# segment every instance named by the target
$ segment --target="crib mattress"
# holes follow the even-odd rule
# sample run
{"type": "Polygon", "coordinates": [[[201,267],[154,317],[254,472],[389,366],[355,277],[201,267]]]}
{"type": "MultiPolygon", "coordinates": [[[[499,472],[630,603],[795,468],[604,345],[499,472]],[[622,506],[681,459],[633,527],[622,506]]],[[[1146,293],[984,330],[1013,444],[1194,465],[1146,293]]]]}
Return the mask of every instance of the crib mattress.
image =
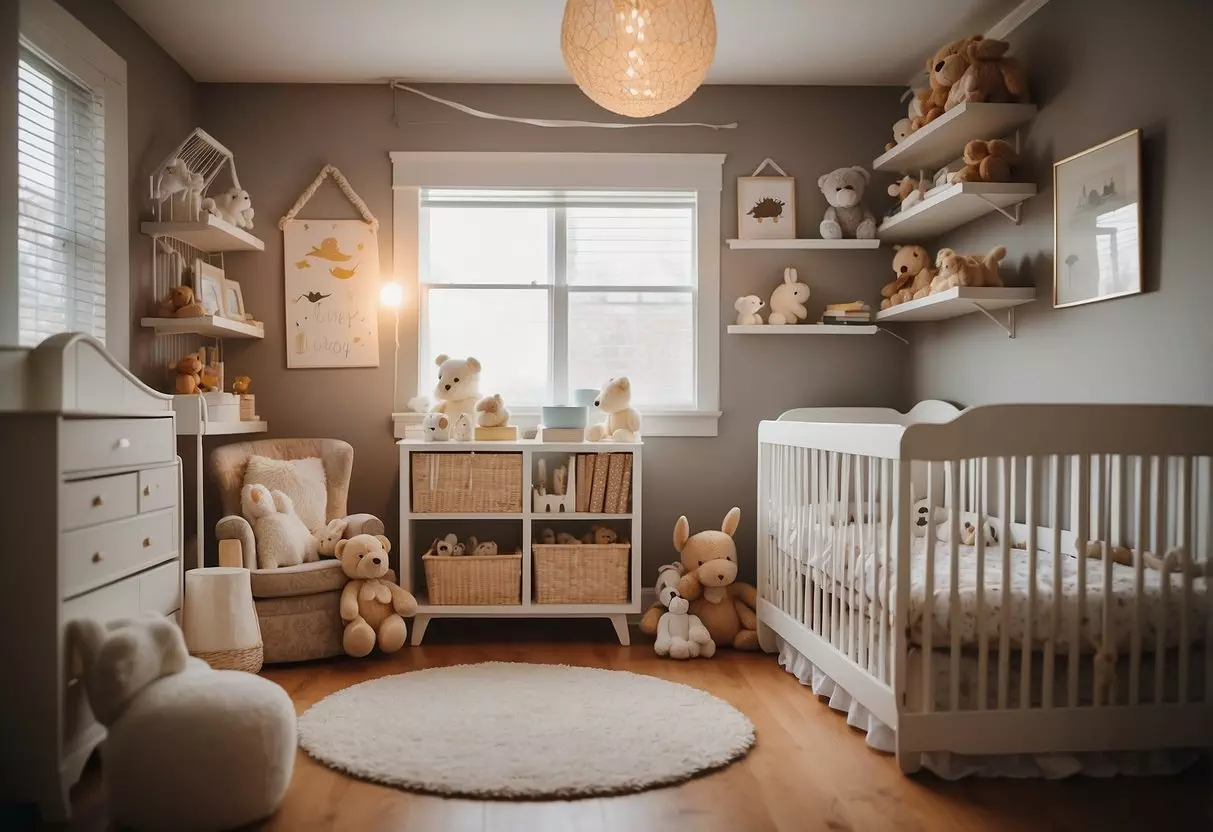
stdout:
{"type": "MultiPolygon", "coordinates": [[[[949,645],[955,628],[964,647],[978,646],[983,632],[987,645],[996,646],[1005,635],[1011,647],[1021,648],[1028,643],[1039,650],[1049,641],[1056,618],[1055,651],[1062,655],[1076,649],[1084,654],[1107,650],[1123,656],[1131,647],[1134,616],[1140,614],[1141,650],[1145,654],[1161,648],[1178,648],[1185,619],[1189,646],[1204,643],[1208,606],[1206,579],[1192,578],[1184,617],[1183,576],[1171,573],[1166,581],[1158,571],[1145,569],[1140,597],[1135,588],[1135,568],[1111,563],[1111,593],[1104,597],[1105,562],[1087,558],[1084,591],[1079,593],[1079,560],[1066,554],[1060,557],[1060,595],[1054,604],[1054,559],[1052,553],[1036,553],[1036,605],[1029,604],[1030,555],[1025,550],[1011,549],[1008,577],[1004,580],[1001,549],[986,549],[984,571],[978,573],[976,547],[960,546],[954,617],[950,552],[941,544],[936,545],[932,593],[928,597],[925,541],[916,538],[911,552],[909,634],[913,645],[925,645],[928,623],[933,647],[949,645]],[[1110,613],[1108,638],[1104,636],[1103,615],[1106,604],[1110,613]]],[[[877,616],[886,585],[882,557],[873,556],[871,547],[862,547],[866,552],[857,558],[855,570],[847,570],[844,557],[831,558],[827,552],[804,563],[782,547],[778,551],[800,565],[800,575],[812,568],[817,584],[856,600],[862,590],[867,608],[877,616]]],[[[889,615],[896,615],[896,563],[891,557],[888,580],[893,583],[889,615]]]]}

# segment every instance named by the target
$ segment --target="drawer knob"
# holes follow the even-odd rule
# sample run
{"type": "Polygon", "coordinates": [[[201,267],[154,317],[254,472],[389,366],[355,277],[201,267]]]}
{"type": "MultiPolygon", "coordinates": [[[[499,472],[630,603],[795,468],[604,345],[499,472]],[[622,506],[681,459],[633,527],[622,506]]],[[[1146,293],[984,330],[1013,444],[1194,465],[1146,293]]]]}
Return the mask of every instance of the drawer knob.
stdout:
{"type": "Polygon", "coordinates": [[[96,495],[92,500],[92,507],[101,507],[104,503],[103,497],[100,495],[96,495]]]}
{"type": "Polygon", "coordinates": [[[94,552],[91,559],[94,564],[101,562],[103,558],[101,552],[94,552]]]}
{"type": "Polygon", "coordinates": [[[145,537],[142,544],[144,548],[150,548],[152,544],[152,539],[149,537],[145,537]]]}
{"type": "Polygon", "coordinates": [[[145,485],[143,489],[143,496],[150,496],[151,492],[150,486],[145,485]]]}
{"type": "Polygon", "coordinates": [[[130,447],[130,440],[124,437],[119,439],[116,444],[116,449],[126,449],[130,447]]]}

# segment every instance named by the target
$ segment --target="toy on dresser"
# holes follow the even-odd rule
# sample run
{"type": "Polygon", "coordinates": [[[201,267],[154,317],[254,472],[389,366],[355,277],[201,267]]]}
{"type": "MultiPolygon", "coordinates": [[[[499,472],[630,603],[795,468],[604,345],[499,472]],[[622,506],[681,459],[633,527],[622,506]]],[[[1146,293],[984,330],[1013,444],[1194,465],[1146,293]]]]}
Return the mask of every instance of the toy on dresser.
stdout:
{"type": "Polygon", "coordinates": [[[609,379],[602,388],[594,402],[594,407],[608,415],[606,421],[589,427],[586,434],[587,440],[592,441],[612,440],[618,442],[634,442],[638,440],[641,432],[641,418],[639,413],[631,407],[631,385],[627,376],[609,379]]]}
{"type": "Polygon", "coordinates": [[[476,406],[477,421],[474,433],[475,439],[479,441],[516,441],[519,436],[517,427],[509,424],[511,413],[507,408],[500,393],[480,399],[476,406]]]}
{"type": "Polygon", "coordinates": [[[548,488],[547,461],[541,458],[536,462],[536,480],[532,490],[533,511],[540,513],[573,513],[575,509],[576,483],[575,466],[575,457],[569,457],[568,464],[557,466],[553,472],[550,492],[548,488]]]}
{"type": "Polygon", "coordinates": [[[439,369],[438,381],[434,389],[431,412],[445,414],[451,421],[452,429],[459,415],[468,415],[469,427],[476,414],[476,406],[480,398],[479,383],[481,363],[473,357],[465,359],[455,359],[443,354],[436,356],[435,363],[439,369]]]}

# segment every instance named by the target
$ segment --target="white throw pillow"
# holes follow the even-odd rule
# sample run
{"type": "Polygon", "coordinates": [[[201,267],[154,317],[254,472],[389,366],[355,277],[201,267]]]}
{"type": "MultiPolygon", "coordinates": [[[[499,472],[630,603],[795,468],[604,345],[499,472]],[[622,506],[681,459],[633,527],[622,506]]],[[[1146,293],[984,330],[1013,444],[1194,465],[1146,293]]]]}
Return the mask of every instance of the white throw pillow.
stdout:
{"type": "Polygon", "coordinates": [[[255,455],[249,459],[244,478],[244,485],[257,484],[263,485],[272,491],[281,491],[291,498],[296,513],[310,531],[314,533],[326,527],[327,484],[322,461],[315,457],[293,460],[277,460],[255,455]]]}

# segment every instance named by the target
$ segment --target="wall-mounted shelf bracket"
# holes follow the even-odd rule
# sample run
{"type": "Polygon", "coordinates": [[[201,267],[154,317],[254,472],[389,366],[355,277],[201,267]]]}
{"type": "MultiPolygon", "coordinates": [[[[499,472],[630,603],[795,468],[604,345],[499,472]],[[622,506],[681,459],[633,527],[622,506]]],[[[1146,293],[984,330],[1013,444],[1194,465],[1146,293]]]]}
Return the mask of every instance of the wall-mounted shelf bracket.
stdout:
{"type": "Polygon", "coordinates": [[[983,306],[974,302],[973,307],[1006,333],[1009,338],[1013,339],[1016,337],[1015,318],[1015,311],[1014,307],[1008,309],[1005,324],[983,306]]]}
{"type": "Polygon", "coordinates": [[[907,345],[910,343],[907,339],[884,326],[877,326],[876,328],[881,332],[885,333],[907,345]]]}

